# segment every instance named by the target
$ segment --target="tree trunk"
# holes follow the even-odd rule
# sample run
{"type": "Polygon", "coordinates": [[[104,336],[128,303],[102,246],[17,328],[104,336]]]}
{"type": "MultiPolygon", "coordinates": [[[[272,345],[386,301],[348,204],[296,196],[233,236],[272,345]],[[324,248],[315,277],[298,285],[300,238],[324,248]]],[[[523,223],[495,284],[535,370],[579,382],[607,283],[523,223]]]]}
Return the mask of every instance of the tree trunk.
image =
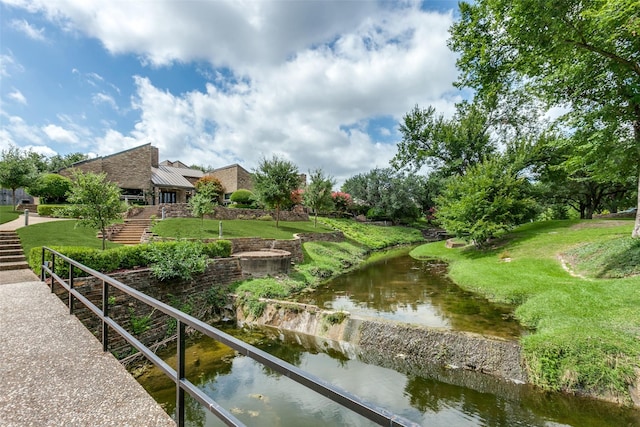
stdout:
{"type": "Polygon", "coordinates": [[[640,175],[639,173],[638,180],[638,193],[637,208],[635,221],[634,228],[632,232],[632,237],[640,239],[640,175]]]}

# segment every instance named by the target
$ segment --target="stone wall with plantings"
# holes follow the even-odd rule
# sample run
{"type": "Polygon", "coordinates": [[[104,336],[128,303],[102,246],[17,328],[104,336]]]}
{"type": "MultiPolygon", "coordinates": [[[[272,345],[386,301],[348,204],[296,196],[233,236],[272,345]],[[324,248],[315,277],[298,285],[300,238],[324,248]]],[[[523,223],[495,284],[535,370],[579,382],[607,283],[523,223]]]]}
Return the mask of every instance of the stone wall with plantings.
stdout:
{"type": "MultiPolygon", "coordinates": [[[[233,314],[228,298],[230,285],[242,279],[242,273],[239,260],[231,258],[209,260],[205,272],[186,280],[159,281],[148,268],[131,271],[112,273],[109,276],[143,293],[205,321],[215,320],[228,313],[233,314]]],[[[128,295],[110,286],[109,295],[109,316],[147,346],[165,341],[175,334],[176,326],[175,320],[128,295]]],[[[76,278],[73,286],[95,305],[102,309],[102,281],[95,278],[76,278]]],[[[101,335],[101,323],[96,315],[77,301],[75,314],[84,325],[99,338],[101,335]]],[[[131,355],[135,351],[115,332],[111,330],[109,338],[109,350],[120,359],[131,355]]],[[[57,295],[68,304],[68,293],[59,285],[55,290],[57,295]]]]}
{"type": "MultiPolygon", "coordinates": [[[[275,218],[275,211],[271,210],[255,209],[240,209],[228,208],[221,206],[215,206],[213,215],[206,215],[205,218],[223,220],[246,219],[261,219],[270,220],[275,218]]],[[[189,205],[185,203],[177,203],[173,204],[160,204],[160,212],[163,208],[165,213],[165,218],[189,218],[193,217],[189,205]]],[[[280,220],[285,221],[309,221],[309,214],[302,212],[280,211],[280,220]]]]}

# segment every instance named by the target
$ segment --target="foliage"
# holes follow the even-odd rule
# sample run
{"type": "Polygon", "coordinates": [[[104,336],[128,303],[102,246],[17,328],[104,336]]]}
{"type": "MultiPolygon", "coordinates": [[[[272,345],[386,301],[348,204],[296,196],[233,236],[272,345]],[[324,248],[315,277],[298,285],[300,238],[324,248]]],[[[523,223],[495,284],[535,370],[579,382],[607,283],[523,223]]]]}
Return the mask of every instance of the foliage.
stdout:
{"type": "Polygon", "coordinates": [[[325,176],[321,169],[317,169],[309,172],[310,182],[306,188],[303,195],[304,201],[304,205],[311,209],[314,214],[314,227],[318,226],[317,225],[318,212],[326,212],[332,210],[334,206],[334,200],[332,197],[332,188],[335,182],[331,177],[325,176]]]}
{"type": "Polygon", "coordinates": [[[239,207],[251,208],[255,208],[255,197],[253,193],[249,190],[245,189],[239,189],[231,194],[230,199],[231,202],[239,207]]]}
{"type": "Polygon", "coordinates": [[[400,131],[403,136],[402,140],[398,145],[398,152],[392,160],[392,165],[396,168],[410,167],[416,170],[426,166],[441,176],[462,175],[471,166],[477,164],[495,153],[496,149],[489,136],[489,114],[476,104],[461,103],[457,105],[456,115],[450,119],[445,119],[443,115],[437,116],[435,108],[431,106],[426,109],[421,109],[417,106],[409,113],[405,115],[400,126],[400,131]]]}
{"type": "Polygon", "coordinates": [[[260,161],[258,168],[254,170],[253,177],[255,193],[259,200],[268,206],[275,208],[276,212],[276,229],[279,225],[279,215],[281,207],[290,200],[291,192],[299,188],[300,182],[299,172],[296,166],[290,162],[274,156],[270,161],[264,158],[260,161]]]}
{"type": "MultiPolygon", "coordinates": [[[[472,4],[460,3],[461,19],[452,26],[450,47],[460,54],[457,65],[462,72],[459,85],[471,87],[484,102],[494,105],[498,99],[509,98],[514,91],[523,89],[545,101],[549,107],[569,107],[569,112],[560,118],[573,129],[594,129],[601,133],[615,135],[614,142],[632,141],[631,148],[624,153],[631,165],[640,163],[640,66],[638,62],[640,47],[638,8],[637,0],[567,0],[562,2],[513,0],[481,0],[472,4]]],[[[600,137],[587,141],[580,138],[572,141],[592,153],[603,153],[602,144],[608,144],[608,139],[600,137]]],[[[631,236],[640,237],[640,209],[631,236]]],[[[640,187],[640,170],[635,169],[634,176],[640,187]]],[[[640,207],[640,193],[636,202],[640,207]]]]}
{"type": "Polygon", "coordinates": [[[420,242],[424,240],[420,230],[412,228],[399,226],[387,226],[385,227],[362,223],[347,219],[339,219],[321,218],[320,221],[325,224],[344,233],[346,237],[355,241],[370,250],[374,250],[396,245],[420,242]]]}
{"type": "Polygon", "coordinates": [[[57,154],[49,158],[46,164],[46,171],[52,172],[56,172],[62,169],[67,168],[71,166],[75,163],[90,159],[88,155],[78,152],[74,153],[70,153],[63,156],[57,154]]]}
{"type": "Polygon", "coordinates": [[[348,212],[351,208],[353,204],[352,198],[350,194],[340,191],[336,192],[332,192],[331,196],[333,200],[334,205],[337,212],[344,213],[348,212]]]}
{"type": "Polygon", "coordinates": [[[46,173],[38,176],[27,188],[27,192],[31,195],[36,197],[40,197],[42,203],[64,203],[66,200],[66,194],[71,188],[71,180],[58,174],[46,173]]]}
{"type": "MultiPolygon", "coordinates": [[[[627,387],[630,383],[629,372],[639,365],[640,343],[637,339],[637,326],[640,322],[640,294],[636,291],[640,285],[640,276],[611,279],[584,279],[572,276],[564,270],[557,256],[576,246],[619,238],[628,234],[633,225],[632,221],[613,222],[602,220],[583,221],[550,221],[525,224],[512,231],[499,247],[482,252],[466,249],[446,249],[443,242],[423,245],[410,253],[417,258],[441,258],[449,263],[449,276],[462,288],[482,294],[493,300],[517,304],[515,314],[520,323],[529,328],[530,332],[523,337],[524,359],[531,379],[538,385],[551,389],[560,389],[571,392],[599,391],[613,391],[628,396],[627,387]],[[498,254],[509,251],[511,262],[500,262],[498,254]]],[[[611,241],[611,249],[617,242],[611,241]]]]}
{"type": "Polygon", "coordinates": [[[212,176],[206,175],[196,181],[195,186],[197,193],[202,195],[207,198],[214,203],[218,203],[223,195],[225,191],[223,186],[221,182],[218,178],[212,176]]]}
{"type": "Polygon", "coordinates": [[[498,159],[492,159],[471,167],[467,171],[466,175],[450,178],[438,199],[438,218],[441,224],[448,232],[472,242],[477,248],[485,245],[493,238],[505,233],[515,226],[531,219],[535,216],[536,202],[529,196],[529,188],[531,184],[498,159]]]}
{"type": "Polygon", "coordinates": [[[106,180],[106,174],[83,173],[79,171],[74,171],[71,190],[68,194],[68,200],[71,205],[67,208],[69,212],[73,217],[80,218],[77,224],[100,230],[102,234],[102,248],[105,249],[106,245],[106,230],[107,226],[119,219],[126,208],[120,200],[120,190],[116,184],[106,180]]]}
{"type": "Polygon", "coordinates": [[[204,215],[210,215],[214,213],[214,204],[209,194],[203,193],[198,193],[191,198],[188,203],[190,209],[193,216],[200,218],[203,226],[204,224],[204,215]]]}
{"type": "Polygon", "coordinates": [[[12,190],[12,204],[16,206],[15,190],[21,187],[25,187],[35,179],[37,172],[36,167],[28,152],[23,152],[18,148],[11,145],[8,149],[2,150],[0,160],[0,187],[7,188],[12,190]]]}
{"type": "Polygon", "coordinates": [[[207,264],[207,257],[203,252],[202,242],[186,241],[175,241],[173,242],[159,242],[152,245],[149,256],[151,263],[150,268],[153,275],[157,278],[162,281],[173,279],[190,280],[193,274],[199,274],[204,272],[207,264]]]}
{"type": "Polygon", "coordinates": [[[150,329],[153,311],[146,315],[142,316],[137,316],[133,307],[129,307],[129,320],[131,328],[133,335],[140,335],[150,329]]]}
{"type": "Polygon", "coordinates": [[[364,205],[369,209],[373,208],[377,219],[389,219],[395,222],[410,223],[419,217],[421,213],[423,189],[425,179],[412,174],[407,175],[389,168],[381,169],[376,168],[365,174],[359,174],[346,180],[342,187],[343,191],[349,193],[355,200],[364,205]]]}

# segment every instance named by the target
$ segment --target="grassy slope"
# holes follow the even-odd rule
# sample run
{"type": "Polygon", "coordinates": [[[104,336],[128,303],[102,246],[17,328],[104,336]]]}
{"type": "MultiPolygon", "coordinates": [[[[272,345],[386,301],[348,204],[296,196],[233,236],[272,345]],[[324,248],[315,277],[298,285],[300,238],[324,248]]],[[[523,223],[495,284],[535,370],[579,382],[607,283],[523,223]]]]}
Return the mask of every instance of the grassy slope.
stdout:
{"type": "Polygon", "coordinates": [[[6,223],[11,221],[19,217],[20,213],[14,210],[13,210],[12,206],[0,206],[0,224],[6,223]]]}
{"type": "MultiPolygon", "coordinates": [[[[75,227],[76,221],[55,221],[31,225],[16,230],[20,237],[24,251],[27,256],[32,248],[38,246],[81,246],[100,249],[102,248],[102,241],[96,237],[96,230],[85,227],[75,227]]],[[[107,241],[107,249],[121,245],[107,241]]]]}
{"type": "MultiPolygon", "coordinates": [[[[320,224],[315,229],[312,221],[280,221],[280,225],[277,229],[274,221],[246,220],[223,220],[223,238],[254,237],[285,239],[291,239],[295,233],[308,232],[327,232],[333,230],[320,224]]],[[[196,218],[170,218],[159,222],[152,230],[159,236],[181,238],[217,238],[219,234],[219,220],[212,220],[206,219],[202,221],[196,218]]]]}
{"type": "Polygon", "coordinates": [[[594,220],[590,222],[560,221],[528,224],[518,229],[498,248],[484,252],[468,249],[446,249],[441,242],[421,246],[411,253],[417,257],[437,257],[450,261],[450,277],[463,288],[481,293],[495,300],[517,303],[516,315],[520,321],[535,331],[522,339],[526,359],[533,381],[546,388],[593,392],[601,394],[613,393],[626,394],[628,385],[634,378],[633,368],[640,366],[640,327],[640,276],[618,279],[575,278],[563,269],[558,255],[586,243],[627,237],[630,233],[632,224],[594,220]],[[501,261],[508,256],[511,262],[501,261]]]}

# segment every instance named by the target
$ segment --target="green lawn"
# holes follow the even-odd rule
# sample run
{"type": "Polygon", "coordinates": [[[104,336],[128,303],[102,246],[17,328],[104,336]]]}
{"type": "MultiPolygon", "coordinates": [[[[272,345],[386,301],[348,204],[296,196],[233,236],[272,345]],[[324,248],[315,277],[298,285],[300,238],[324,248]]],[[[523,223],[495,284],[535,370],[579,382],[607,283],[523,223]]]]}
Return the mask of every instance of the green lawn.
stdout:
{"type": "MultiPolygon", "coordinates": [[[[56,221],[36,224],[20,228],[17,231],[20,237],[24,251],[27,256],[32,248],[38,246],[81,246],[100,249],[102,248],[102,240],[96,237],[97,230],[79,226],[75,227],[77,221],[73,220],[67,221],[56,221]]],[[[121,245],[107,241],[107,248],[116,247],[121,245]]]]}
{"type": "MultiPolygon", "coordinates": [[[[420,246],[410,253],[415,257],[422,258],[436,257],[449,261],[449,276],[463,288],[480,293],[494,300],[517,304],[516,315],[522,324],[532,329],[532,333],[522,338],[526,364],[535,383],[545,388],[575,391],[587,391],[600,394],[617,393],[628,397],[628,387],[635,379],[634,369],[640,367],[640,275],[614,279],[586,278],[577,277],[564,270],[559,256],[579,253],[575,249],[593,242],[609,242],[603,256],[610,257],[617,246],[626,254],[633,221],[553,221],[528,224],[519,228],[494,249],[482,252],[469,248],[448,249],[440,242],[420,246]]],[[[636,247],[636,253],[627,259],[636,259],[640,250],[636,247]]]]}
{"type": "Polygon", "coordinates": [[[18,218],[21,212],[15,211],[12,206],[0,206],[0,224],[1,224],[12,221],[17,218],[18,218]]]}
{"type": "MultiPolygon", "coordinates": [[[[295,233],[310,232],[328,232],[334,230],[320,223],[315,229],[312,221],[280,221],[277,229],[274,221],[248,220],[222,220],[223,239],[243,237],[254,237],[284,239],[291,239],[295,233]]],[[[217,238],[219,234],[219,220],[206,219],[203,221],[196,218],[170,218],[157,222],[152,231],[162,237],[185,238],[217,238]]]]}

